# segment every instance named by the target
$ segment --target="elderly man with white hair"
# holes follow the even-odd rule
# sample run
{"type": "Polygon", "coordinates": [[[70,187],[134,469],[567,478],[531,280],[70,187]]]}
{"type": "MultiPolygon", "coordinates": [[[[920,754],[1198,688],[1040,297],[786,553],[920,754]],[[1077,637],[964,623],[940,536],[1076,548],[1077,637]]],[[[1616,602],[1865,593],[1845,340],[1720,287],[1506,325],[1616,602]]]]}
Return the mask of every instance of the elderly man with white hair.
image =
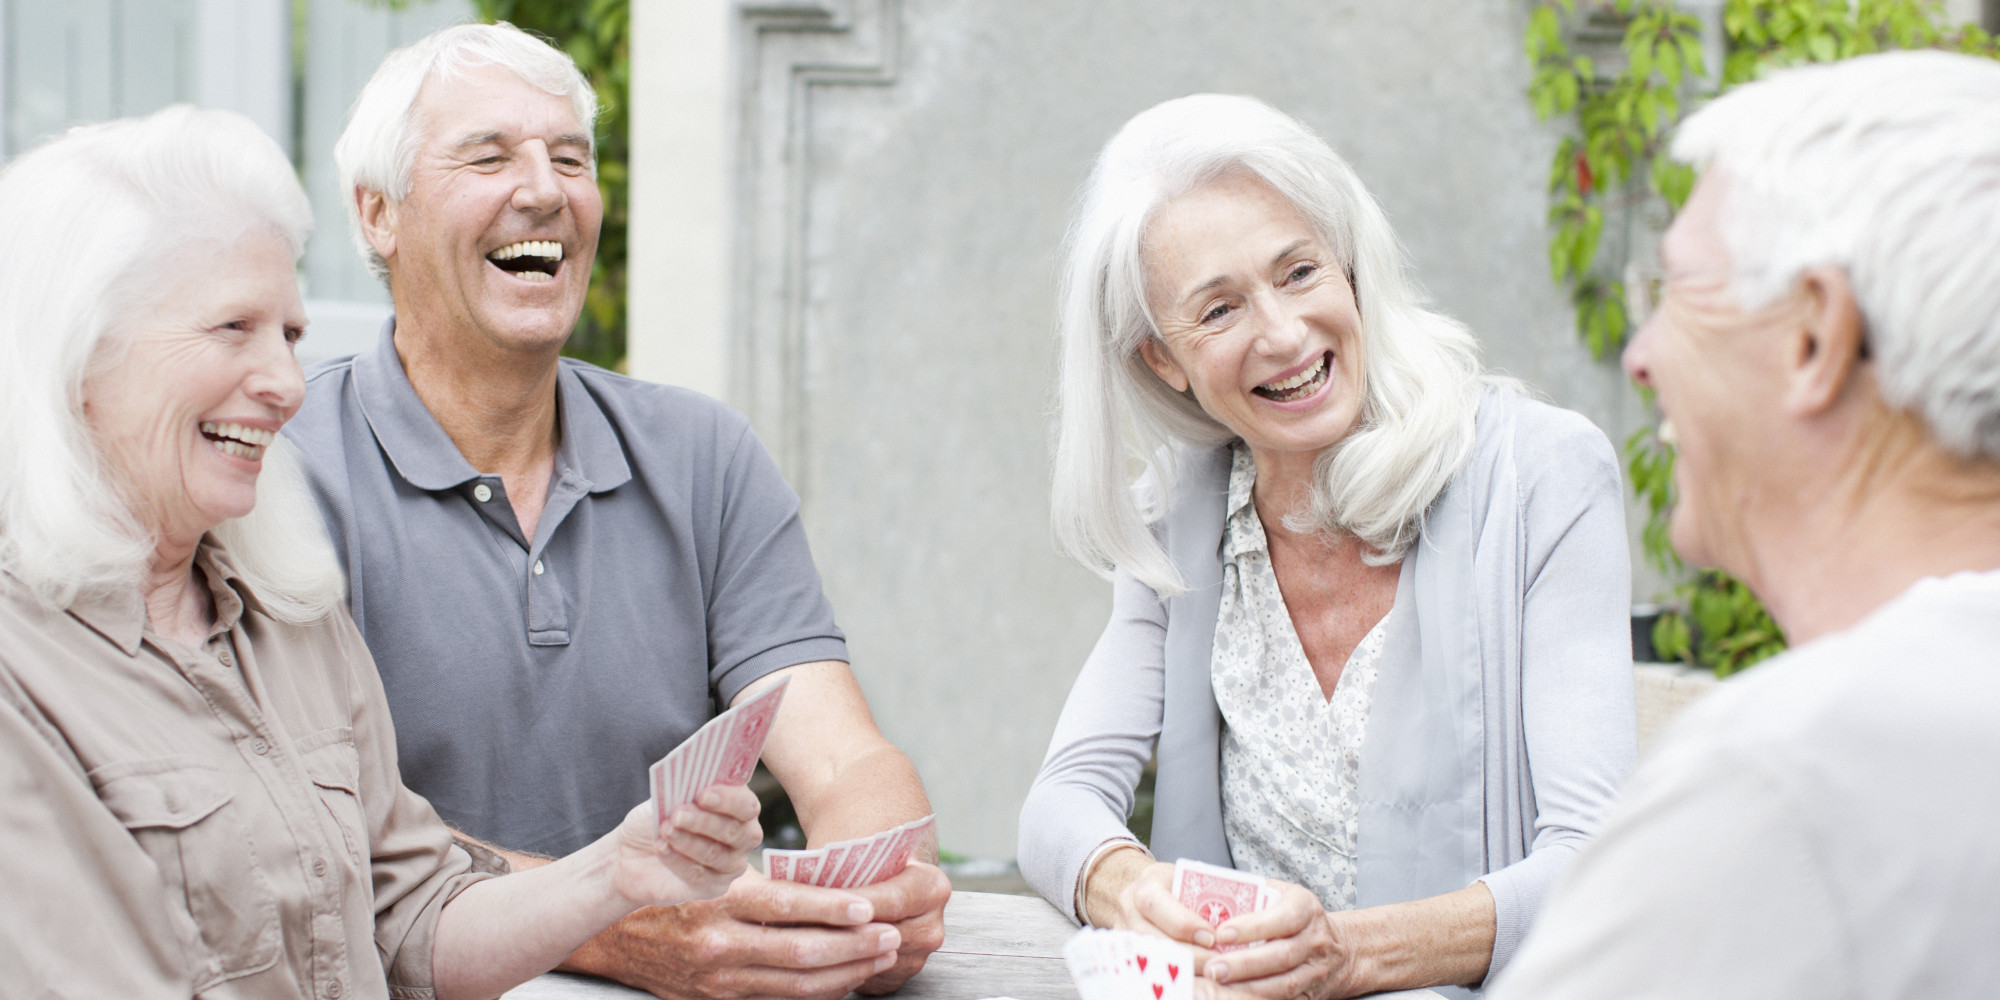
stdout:
{"type": "Polygon", "coordinates": [[[1673,153],[1703,170],[1692,197],[1663,240],[1663,299],[1624,355],[1628,372],[1653,390],[1679,441],[1673,543],[1690,562],[1724,567],[1750,584],[1786,631],[1795,648],[1694,706],[1630,783],[1600,837],[1569,872],[1495,997],[1934,997],[1988,995],[2000,979],[2000,780],[2000,674],[1993,651],[2000,648],[2000,64],[1928,51],[1879,55],[1782,73],[1724,96],[1685,123],[1673,153]]]}
{"type": "MultiPolygon", "coordinates": [[[[305,452],[311,485],[349,580],[348,602],[379,667],[396,724],[403,775],[459,831],[509,850],[563,856],[594,840],[647,795],[646,768],[724,707],[789,677],[789,690],[763,752],[815,844],[874,833],[930,812],[915,768],[879,734],[853,675],[798,520],[798,502],[742,416],[694,392],[643,383],[558,356],[582,309],[603,214],[593,156],[594,93],[565,54],[505,24],[454,26],[388,55],[359,97],[335,152],[359,248],[390,289],[396,312],[374,350],[315,369],[289,433],[305,452]]],[[[948,882],[934,865],[919,863],[882,883],[848,892],[745,877],[721,900],[640,911],[577,952],[570,964],[669,996],[833,996],[898,987],[940,943],[948,882]]]]}

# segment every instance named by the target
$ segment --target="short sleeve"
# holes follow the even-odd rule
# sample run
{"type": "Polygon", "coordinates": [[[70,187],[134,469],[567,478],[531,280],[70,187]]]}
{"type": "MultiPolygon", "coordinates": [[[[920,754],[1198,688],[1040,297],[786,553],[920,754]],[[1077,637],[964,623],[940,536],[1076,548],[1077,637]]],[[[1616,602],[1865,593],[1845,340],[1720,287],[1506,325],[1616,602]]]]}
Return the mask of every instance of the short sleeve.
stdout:
{"type": "Polygon", "coordinates": [[[727,704],[755,679],[788,666],[817,661],[849,659],[843,635],[836,626],[831,606],[824,596],[799,515],[799,500],[755,435],[745,425],[724,467],[719,545],[707,616],[711,683],[720,703],[727,704]]]}

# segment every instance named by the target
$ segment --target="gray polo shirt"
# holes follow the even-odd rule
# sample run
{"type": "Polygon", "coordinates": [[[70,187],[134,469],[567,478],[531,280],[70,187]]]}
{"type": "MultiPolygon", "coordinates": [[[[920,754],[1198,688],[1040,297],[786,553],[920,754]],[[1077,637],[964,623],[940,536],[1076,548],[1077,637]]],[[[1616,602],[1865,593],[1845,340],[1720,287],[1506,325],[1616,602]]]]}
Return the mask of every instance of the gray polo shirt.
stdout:
{"type": "Polygon", "coordinates": [[[522,535],[500,478],[471,468],[415,393],[394,351],[391,321],[374,351],[318,365],[309,373],[306,400],[285,433],[303,449],[311,488],[348,577],[350,605],[382,676],[395,725],[402,775],[452,826],[510,848],[562,855],[607,832],[648,793],[646,769],[711,716],[711,697],[724,704],[759,676],[797,663],[848,658],[798,519],[798,501],[741,415],[697,393],[635,380],[564,358],[558,376],[560,446],[536,538],[522,535]]]}

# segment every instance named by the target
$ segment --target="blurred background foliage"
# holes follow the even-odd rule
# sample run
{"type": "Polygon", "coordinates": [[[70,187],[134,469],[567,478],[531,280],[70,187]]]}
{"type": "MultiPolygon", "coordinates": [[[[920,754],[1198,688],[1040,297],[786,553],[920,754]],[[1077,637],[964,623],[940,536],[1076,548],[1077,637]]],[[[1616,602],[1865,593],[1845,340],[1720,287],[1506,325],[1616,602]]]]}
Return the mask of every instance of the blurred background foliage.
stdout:
{"type": "MultiPolygon", "coordinates": [[[[1978,26],[1948,23],[1940,0],[1726,0],[1721,12],[1723,49],[1719,76],[1705,62],[1700,19],[1668,0],[1537,0],[1524,39],[1533,74],[1529,94],[1538,114],[1568,126],[1548,171],[1551,276],[1570,290],[1578,331],[1595,358],[1614,357],[1632,331],[1626,286],[1634,251],[1628,239],[1610,251],[1603,245],[1608,213],[1631,234],[1636,218],[1670,219],[1694,186],[1693,171],[1665,156],[1675,127],[1695,104],[1775,69],[1803,63],[1828,62],[1889,49],[1938,48],[2000,59],[2000,43],[1978,26]]],[[[1668,541],[1667,522],[1673,503],[1674,450],[1647,426],[1624,442],[1632,488],[1650,512],[1641,536],[1645,557],[1662,571],[1681,578],[1672,605],[1654,626],[1655,654],[1711,668],[1722,677],[1784,651],[1785,636],[1746,586],[1713,568],[1689,575],[1668,541]]]]}
{"type": "MultiPolygon", "coordinates": [[[[629,215],[629,160],[630,0],[472,0],[477,15],[486,23],[505,21],[544,38],[567,53],[594,87],[600,108],[596,124],[598,183],[603,200],[604,216],[587,299],[577,327],[563,353],[611,369],[624,371],[626,350],[627,227],[629,215]]],[[[411,0],[369,0],[380,7],[403,8],[411,0]]]]}

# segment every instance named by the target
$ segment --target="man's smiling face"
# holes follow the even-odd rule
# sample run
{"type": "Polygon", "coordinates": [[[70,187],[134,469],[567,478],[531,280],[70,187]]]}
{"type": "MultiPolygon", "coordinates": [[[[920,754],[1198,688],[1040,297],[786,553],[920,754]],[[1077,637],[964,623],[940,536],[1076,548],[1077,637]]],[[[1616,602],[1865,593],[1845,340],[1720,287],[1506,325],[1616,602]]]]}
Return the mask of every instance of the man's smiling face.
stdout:
{"type": "Polygon", "coordinates": [[[420,140],[408,192],[400,202],[386,204],[369,237],[389,265],[399,322],[476,338],[501,351],[553,351],[566,340],[581,313],[599,235],[603,207],[593,172],[590,123],[579,122],[570,99],[537,88],[508,69],[489,64],[425,82],[412,113],[420,140]]]}

